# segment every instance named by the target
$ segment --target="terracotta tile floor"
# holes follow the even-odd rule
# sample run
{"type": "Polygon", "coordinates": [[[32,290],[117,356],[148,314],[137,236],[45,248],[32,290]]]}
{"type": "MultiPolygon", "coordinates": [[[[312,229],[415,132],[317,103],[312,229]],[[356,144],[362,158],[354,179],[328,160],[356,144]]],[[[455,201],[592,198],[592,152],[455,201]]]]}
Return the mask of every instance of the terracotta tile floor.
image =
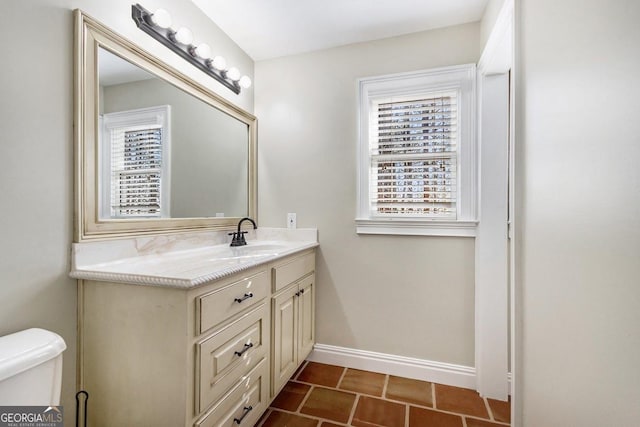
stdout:
{"type": "Polygon", "coordinates": [[[510,414],[510,403],[481,398],[475,391],[461,388],[324,364],[305,362],[276,398],[255,427],[432,427],[492,427],[509,426],[510,414]]]}

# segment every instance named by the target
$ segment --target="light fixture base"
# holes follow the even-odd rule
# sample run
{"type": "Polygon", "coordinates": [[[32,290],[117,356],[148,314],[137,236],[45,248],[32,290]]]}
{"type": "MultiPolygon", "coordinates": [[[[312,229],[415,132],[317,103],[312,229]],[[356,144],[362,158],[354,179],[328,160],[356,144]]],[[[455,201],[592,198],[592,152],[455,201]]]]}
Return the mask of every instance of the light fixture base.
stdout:
{"type": "Polygon", "coordinates": [[[205,73],[213,78],[238,95],[242,91],[238,82],[233,81],[225,76],[222,71],[215,70],[209,67],[209,58],[200,58],[190,53],[190,50],[196,47],[190,46],[182,46],[171,39],[172,32],[171,28],[162,28],[152,23],[151,18],[152,13],[147,10],[139,4],[134,4],[132,7],[132,18],[138,27],[187,61],[205,73]]]}

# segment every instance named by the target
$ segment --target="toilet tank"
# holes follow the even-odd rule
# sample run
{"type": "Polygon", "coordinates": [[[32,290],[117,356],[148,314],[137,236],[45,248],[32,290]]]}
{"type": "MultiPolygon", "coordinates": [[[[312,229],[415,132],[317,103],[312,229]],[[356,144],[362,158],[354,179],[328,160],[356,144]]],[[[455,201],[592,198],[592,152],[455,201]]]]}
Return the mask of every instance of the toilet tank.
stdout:
{"type": "Polygon", "coordinates": [[[66,348],[65,342],[59,335],[43,329],[33,328],[12,334],[0,337],[0,406],[20,406],[24,405],[51,406],[59,406],[62,374],[62,353],[66,348]]]}

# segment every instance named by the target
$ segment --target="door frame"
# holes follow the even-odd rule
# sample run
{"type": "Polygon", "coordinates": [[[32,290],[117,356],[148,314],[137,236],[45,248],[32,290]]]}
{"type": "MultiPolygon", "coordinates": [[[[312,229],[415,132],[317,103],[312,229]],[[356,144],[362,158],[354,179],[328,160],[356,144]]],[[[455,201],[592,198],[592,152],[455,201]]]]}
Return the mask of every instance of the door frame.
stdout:
{"type": "MultiPolygon", "coordinates": [[[[489,175],[497,168],[504,168],[506,173],[499,183],[506,185],[507,213],[503,203],[491,203],[489,197],[479,199],[479,214],[478,235],[476,239],[475,352],[476,388],[482,396],[503,400],[512,394],[512,407],[515,400],[513,396],[517,379],[516,348],[516,297],[515,237],[513,231],[516,219],[514,215],[515,195],[515,155],[514,125],[515,109],[514,95],[516,79],[514,41],[514,0],[505,0],[478,63],[478,127],[480,195],[488,195],[492,189],[487,184],[491,179],[495,185],[495,176],[489,175]],[[483,102],[495,101],[497,95],[488,81],[493,75],[507,75],[509,87],[508,105],[503,106],[509,113],[508,120],[497,121],[500,133],[507,136],[508,155],[490,164],[482,161],[483,132],[482,121],[490,119],[490,112],[482,109],[483,102]],[[497,218],[506,220],[508,224],[503,224],[506,232],[499,235],[489,233],[497,218]],[[492,265],[478,268],[478,259],[486,263],[487,258],[492,265]],[[498,275],[490,275],[491,271],[499,271],[498,275]]],[[[485,129],[486,140],[490,132],[485,129]]]]}

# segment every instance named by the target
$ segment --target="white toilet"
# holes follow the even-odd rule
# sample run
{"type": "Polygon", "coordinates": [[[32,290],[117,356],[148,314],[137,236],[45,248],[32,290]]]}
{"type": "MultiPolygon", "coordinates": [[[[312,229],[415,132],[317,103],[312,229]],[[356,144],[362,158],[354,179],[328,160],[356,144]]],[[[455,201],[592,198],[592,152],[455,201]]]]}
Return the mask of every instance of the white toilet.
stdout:
{"type": "Polygon", "coordinates": [[[65,342],[59,335],[43,329],[34,328],[0,337],[0,406],[19,406],[23,405],[56,406],[60,403],[61,380],[62,374],[62,353],[66,348],[65,342]]]}

